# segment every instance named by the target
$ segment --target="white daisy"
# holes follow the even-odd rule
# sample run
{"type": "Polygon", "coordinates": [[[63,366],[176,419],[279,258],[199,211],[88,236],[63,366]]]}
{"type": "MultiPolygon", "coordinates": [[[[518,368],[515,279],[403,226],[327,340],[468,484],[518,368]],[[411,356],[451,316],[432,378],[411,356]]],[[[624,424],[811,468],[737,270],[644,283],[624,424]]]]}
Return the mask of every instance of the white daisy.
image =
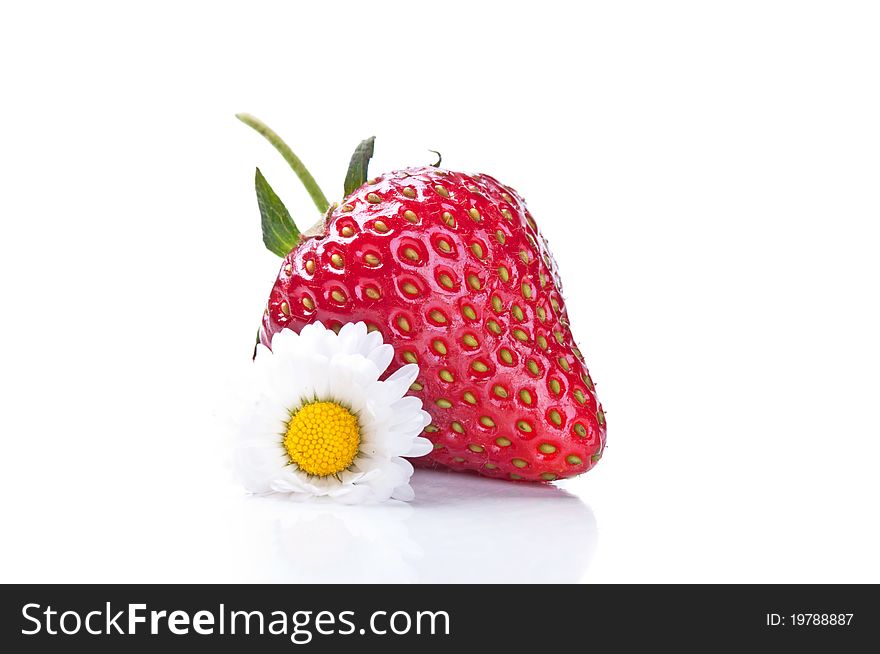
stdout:
{"type": "Polygon", "coordinates": [[[391,363],[394,349],[376,332],[368,333],[365,323],[347,323],[337,334],[317,322],[304,327],[299,334],[287,328],[274,335],[270,349],[258,344],[254,365],[254,401],[247,420],[242,424],[236,455],[236,468],[247,489],[258,494],[283,493],[294,499],[327,498],[345,503],[380,502],[391,498],[408,501],[414,496],[409,481],[414,469],[404,457],[420,457],[432,450],[431,442],[419,435],[431,420],[417,397],[404,396],[419,373],[417,364],[404,365],[384,381],[378,379],[391,363]]]}

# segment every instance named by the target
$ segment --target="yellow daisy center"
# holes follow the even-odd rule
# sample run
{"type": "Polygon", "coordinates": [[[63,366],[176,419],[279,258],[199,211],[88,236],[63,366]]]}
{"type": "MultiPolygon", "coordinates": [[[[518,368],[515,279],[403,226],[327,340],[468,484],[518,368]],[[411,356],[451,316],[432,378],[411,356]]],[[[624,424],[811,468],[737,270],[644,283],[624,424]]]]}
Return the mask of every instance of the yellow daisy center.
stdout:
{"type": "Polygon", "coordinates": [[[353,462],[358,452],[360,441],[359,423],[357,417],[346,408],[334,402],[328,401],[319,401],[304,405],[291,417],[283,443],[290,458],[301,469],[309,474],[323,477],[338,473],[348,468],[353,462]]]}

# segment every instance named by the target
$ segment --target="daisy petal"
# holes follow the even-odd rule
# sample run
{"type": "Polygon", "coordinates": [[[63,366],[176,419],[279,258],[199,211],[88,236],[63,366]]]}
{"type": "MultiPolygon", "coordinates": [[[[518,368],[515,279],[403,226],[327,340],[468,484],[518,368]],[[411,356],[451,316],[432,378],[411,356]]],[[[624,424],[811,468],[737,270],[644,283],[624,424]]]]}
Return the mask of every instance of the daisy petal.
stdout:
{"type": "Polygon", "coordinates": [[[410,458],[416,458],[427,455],[429,453],[433,450],[433,445],[431,441],[426,438],[418,437],[413,440],[412,445],[409,451],[401,456],[403,456],[410,458]]]}
{"type": "MultiPolygon", "coordinates": [[[[388,367],[393,359],[394,351],[393,346],[386,344],[373,348],[366,357],[376,365],[380,372],[384,372],[388,367]]],[[[373,332],[370,336],[377,334],[379,332],[373,332]]]]}
{"type": "Polygon", "coordinates": [[[402,397],[408,390],[410,386],[418,377],[419,369],[417,364],[406,364],[397,370],[384,381],[387,386],[387,392],[396,399],[402,397]]]}

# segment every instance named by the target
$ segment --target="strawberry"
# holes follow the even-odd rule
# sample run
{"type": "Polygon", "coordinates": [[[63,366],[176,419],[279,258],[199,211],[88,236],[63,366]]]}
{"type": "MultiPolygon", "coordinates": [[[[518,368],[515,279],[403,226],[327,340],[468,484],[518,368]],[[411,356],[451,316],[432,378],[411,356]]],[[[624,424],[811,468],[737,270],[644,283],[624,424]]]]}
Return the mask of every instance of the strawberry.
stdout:
{"type": "MultiPolygon", "coordinates": [[[[586,365],[572,338],[556,266],[546,242],[520,194],[487,175],[458,173],[430,166],[390,172],[364,183],[373,139],[363,142],[352,160],[343,203],[330,207],[317,227],[290,243],[263,317],[259,340],[269,347],[272,335],[284,328],[298,329],[315,320],[337,330],[345,322],[363,321],[393,345],[398,363],[419,363],[421,373],[411,389],[434,419],[425,434],[434,444],[433,452],[413,463],[417,465],[474,471],[489,477],[547,482],[588,471],[602,455],[606,436],[605,418],[586,365]]],[[[286,246],[266,237],[272,206],[283,216],[286,211],[257,170],[257,187],[267,245],[281,255],[286,246]]],[[[265,127],[250,117],[241,118],[256,128],[265,127]]]]}

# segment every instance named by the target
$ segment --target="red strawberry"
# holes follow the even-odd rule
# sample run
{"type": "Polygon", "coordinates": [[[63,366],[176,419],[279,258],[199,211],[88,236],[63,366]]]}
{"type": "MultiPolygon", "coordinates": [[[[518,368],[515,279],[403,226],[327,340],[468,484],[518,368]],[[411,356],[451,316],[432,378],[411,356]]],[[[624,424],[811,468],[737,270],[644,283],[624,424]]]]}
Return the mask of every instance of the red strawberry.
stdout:
{"type": "Polygon", "coordinates": [[[606,432],[604,415],[582,356],[572,339],[555,263],[522,197],[488,175],[455,173],[430,166],[387,173],[358,187],[328,213],[319,234],[305,238],[287,254],[269,299],[259,336],[267,347],[273,334],[285,327],[297,329],[318,319],[333,329],[346,322],[363,321],[393,345],[399,363],[419,363],[421,374],[410,392],[421,398],[433,421],[424,434],[435,443],[435,450],[415,464],[475,471],[490,477],[542,481],[573,476],[590,469],[602,455],[606,432]]]}

